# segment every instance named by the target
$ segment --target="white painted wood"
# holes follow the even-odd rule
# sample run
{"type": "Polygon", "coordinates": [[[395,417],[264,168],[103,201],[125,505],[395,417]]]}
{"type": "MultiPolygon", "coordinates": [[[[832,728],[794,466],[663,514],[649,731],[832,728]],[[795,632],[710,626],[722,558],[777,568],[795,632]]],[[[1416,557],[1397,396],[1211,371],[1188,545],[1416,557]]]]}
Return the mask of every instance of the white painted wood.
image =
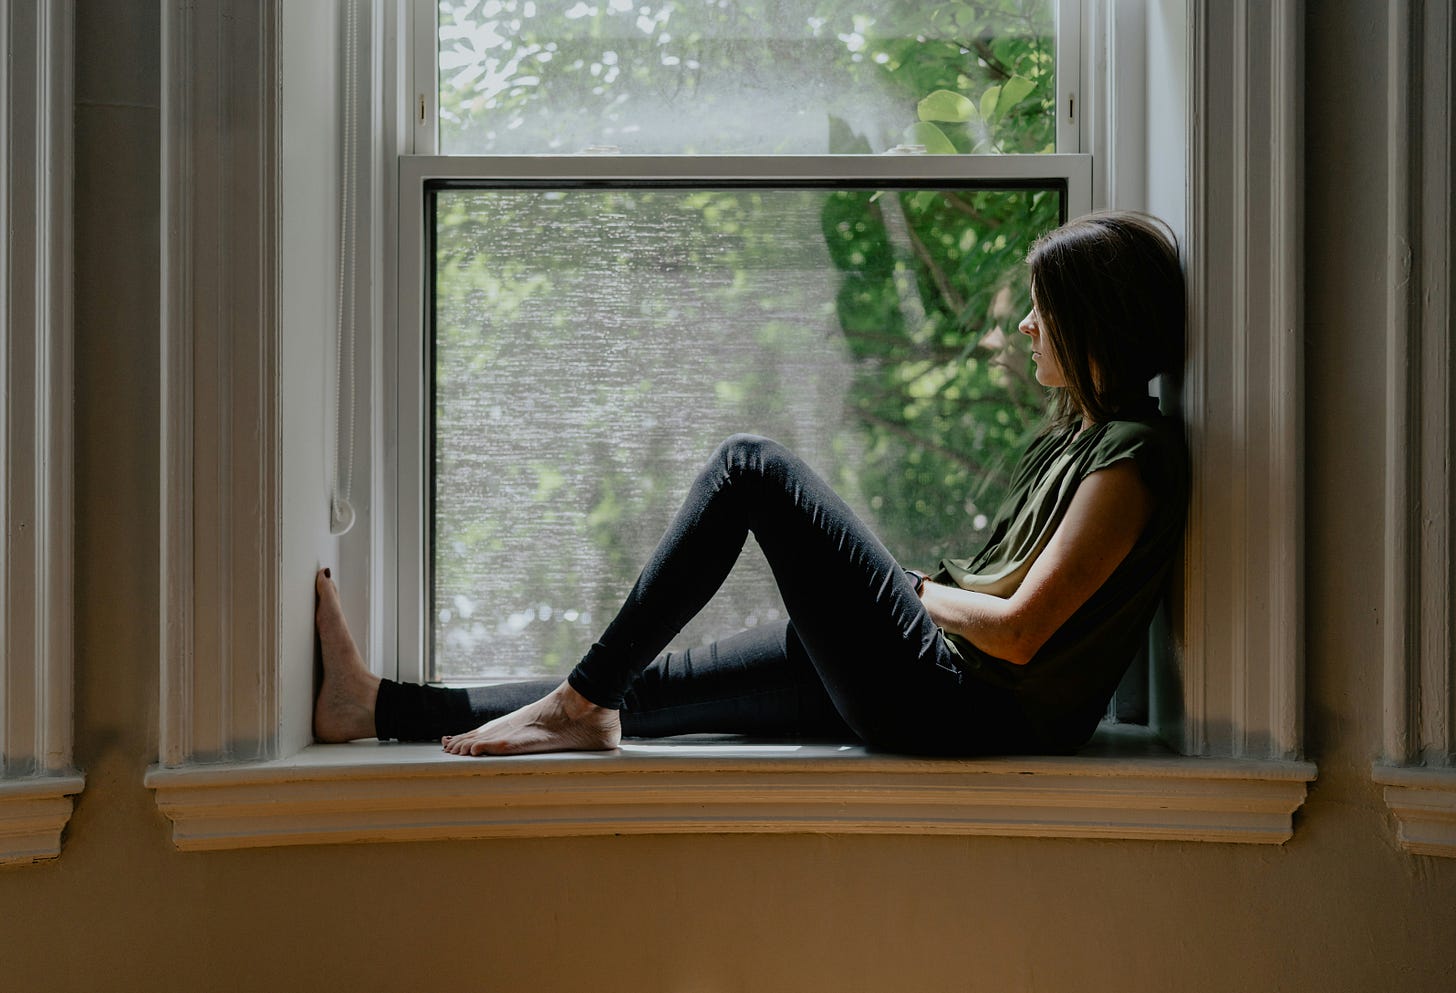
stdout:
{"type": "Polygon", "coordinates": [[[280,509],[278,109],[277,2],[258,4],[238,0],[200,5],[178,0],[163,9],[162,152],[162,552],[161,760],[167,765],[276,755],[279,724],[278,566],[280,509]]]}
{"type": "MultiPolygon", "coordinates": [[[[1195,459],[1192,463],[1182,575],[1176,576],[1173,598],[1181,609],[1171,611],[1172,637],[1176,651],[1171,657],[1155,658],[1150,680],[1156,690],[1151,697],[1150,723],[1163,737],[1185,754],[1202,754],[1206,747],[1205,692],[1211,649],[1203,636],[1208,627],[1205,606],[1206,568],[1210,538],[1204,496],[1207,472],[1195,459]]],[[[1209,325],[1205,317],[1209,264],[1206,256],[1193,250],[1208,241],[1207,229],[1209,124],[1203,110],[1209,99],[1208,73],[1202,69],[1207,60],[1208,32],[1200,0],[1192,0],[1187,20],[1188,107],[1187,201],[1184,225],[1185,290],[1187,299],[1186,360],[1182,386],[1183,412],[1191,452],[1197,451],[1196,426],[1207,423],[1210,411],[1208,375],[1209,325]]]]}
{"type": "Polygon", "coordinates": [[[1384,754],[1390,761],[1402,762],[1409,758],[1410,711],[1415,698],[1407,659],[1413,648],[1411,609],[1414,555],[1410,515],[1413,468],[1408,447],[1412,429],[1412,350],[1408,293],[1411,232],[1408,129],[1410,125],[1410,6],[1407,0],[1393,0],[1387,22],[1387,157],[1386,394],[1385,577],[1384,754]]]}
{"type": "Polygon", "coordinates": [[[433,0],[400,0],[409,4],[407,49],[410,53],[411,72],[408,94],[412,147],[404,150],[414,154],[431,155],[438,153],[438,4],[433,0]]]}
{"type": "Polygon", "coordinates": [[[1277,3],[1270,12],[1269,93],[1270,180],[1273,201],[1269,214],[1269,244],[1273,246],[1269,308],[1271,362],[1264,388],[1270,400],[1269,445],[1268,519],[1277,523],[1267,538],[1269,557],[1269,656],[1268,685],[1271,732],[1267,754],[1278,758],[1302,755],[1304,726],[1303,703],[1305,662],[1302,527],[1304,503],[1303,397],[1304,341],[1301,322],[1304,290],[1303,277],[1303,85],[1304,77],[1303,12],[1301,3],[1277,3]]]}
{"type": "Polygon", "coordinates": [[[14,780],[0,780],[0,866],[22,865],[54,858],[60,855],[62,834],[72,812],[73,796],[83,791],[84,778],[78,774],[45,776],[14,780]]]}
{"type": "Polygon", "coordinates": [[[1185,752],[1291,760],[1301,752],[1302,648],[1301,569],[1301,411],[1299,296],[1301,291],[1299,73],[1302,43],[1300,4],[1196,1],[1190,19],[1192,128],[1187,229],[1190,318],[1188,364],[1184,395],[1194,473],[1178,640],[1182,671],[1160,674],[1160,682],[1182,683],[1183,715],[1159,714],[1158,725],[1175,730],[1185,752]]]}
{"type": "Polygon", "coordinates": [[[1147,138],[1148,62],[1145,0],[1102,0],[1100,16],[1103,39],[1097,62],[1099,73],[1096,126],[1101,142],[1091,150],[1097,161],[1095,190],[1104,198],[1097,204],[1108,208],[1147,209],[1147,172],[1149,165],[1147,138]]]}
{"type": "Polygon", "coordinates": [[[1387,765],[1449,766],[1456,762],[1452,691],[1456,678],[1452,605],[1453,499],[1450,459],[1452,440],[1451,274],[1453,255],[1453,105],[1453,17],[1447,3],[1403,0],[1391,7],[1387,27],[1388,204],[1387,255],[1387,387],[1385,529],[1386,535],[1384,713],[1384,757],[1387,765]]]}
{"type": "MultiPolygon", "coordinates": [[[[369,322],[367,268],[356,268],[351,281],[341,250],[346,124],[346,27],[349,7],[354,6],[359,46],[367,45],[368,19],[357,0],[334,0],[326,3],[282,4],[277,37],[281,92],[278,115],[279,199],[282,215],[279,241],[280,358],[277,389],[281,409],[280,554],[273,567],[278,577],[279,706],[277,755],[292,754],[312,741],[312,700],[314,685],[314,577],[319,566],[331,565],[340,576],[345,605],[362,636],[367,634],[368,560],[342,562],[343,540],[331,533],[332,486],[340,451],[350,436],[349,409],[336,413],[336,400],[348,400],[340,385],[353,380],[356,390],[355,414],[367,408],[369,322]],[[340,307],[346,332],[358,328],[352,366],[339,367],[340,307]]],[[[362,435],[357,437],[351,499],[355,523],[349,535],[366,535],[373,522],[364,484],[371,466],[362,435]]],[[[355,197],[348,234],[357,259],[368,259],[370,213],[362,197],[355,197]]],[[[353,127],[361,176],[367,175],[368,120],[353,127]]],[[[365,74],[368,49],[355,53],[365,74]]],[[[371,103],[360,95],[356,109],[366,113],[371,103]]]]}
{"type": "Polygon", "coordinates": [[[73,438],[72,415],[72,235],[73,3],[12,0],[0,5],[0,285],[0,527],[0,865],[57,856],[73,795],[82,790],[83,778],[73,770],[72,617],[73,438]]]}
{"type": "Polygon", "coordinates": [[[174,844],[185,850],[375,841],[664,833],[750,833],[927,834],[1115,838],[1279,844],[1290,838],[1292,818],[1315,771],[1309,763],[1196,760],[1159,753],[1143,737],[1109,748],[1109,754],[1073,757],[939,760],[877,756],[846,745],[630,744],[617,753],[455,760],[431,745],[314,746],[292,759],[251,765],[187,770],[152,769],[146,780],[174,825],[174,844]]]}
{"type": "Polygon", "coordinates": [[[1373,769],[1373,780],[1385,785],[1384,798],[1397,820],[1398,839],[1402,847],[1413,854],[1456,857],[1456,769],[1430,769],[1402,766],[1385,766],[1378,764],[1373,769]]]}
{"type": "Polygon", "coordinates": [[[1453,420],[1451,332],[1453,315],[1451,282],[1456,261],[1456,202],[1452,202],[1456,177],[1456,81],[1456,16],[1449,5],[1427,1],[1422,4],[1422,93],[1418,132],[1420,136],[1420,289],[1417,297],[1422,345],[1421,476],[1421,661],[1420,755],[1429,764],[1456,765],[1456,630],[1455,563],[1456,488],[1452,484],[1453,420]]]}
{"type": "Polygon", "coordinates": [[[1387,22],[1388,217],[1387,222],[1387,387],[1385,529],[1384,759],[1372,771],[1396,820],[1400,844],[1411,853],[1456,857],[1456,732],[1452,728],[1456,657],[1453,648],[1452,574],[1454,497],[1450,460],[1452,437],[1451,272],[1454,258],[1452,185],[1456,75],[1451,66],[1456,30],[1448,3],[1402,0],[1392,5],[1387,22]]]}
{"type": "Polygon", "coordinates": [[[1082,139],[1085,111],[1082,105],[1087,88],[1086,62],[1083,58],[1088,46],[1083,43],[1088,8],[1094,8],[1102,0],[1058,0],[1056,18],[1056,150],[1061,153],[1077,153],[1085,149],[1082,139]]]}
{"type": "Polygon", "coordinates": [[[410,72],[412,0],[372,0],[371,71],[361,83],[360,99],[373,107],[367,163],[371,218],[368,245],[358,245],[359,257],[371,259],[371,292],[367,302],[371,343],[368,356],[360,357],[368,365],[370,389],[366,423],[359,424],[360,436],[370,441],[360,449],[368,455],[366,518],[370,528],[341,542],[340,560],[348,575],[368,576],[368,596],[367,622],[350,613],[351,627],[367,634],[361,650],[376,672],[399,680],[399,653],[369,649],[398,644],[395,598],[397,567],[397,511],[395,501],[398,473],[396,441],[384,426],[396,423],[395,377],[387,372],[394,351],[399,301],[400,218],[397,210],[400,157],[415,148],[411,86],[400,83],[410,72]]]}

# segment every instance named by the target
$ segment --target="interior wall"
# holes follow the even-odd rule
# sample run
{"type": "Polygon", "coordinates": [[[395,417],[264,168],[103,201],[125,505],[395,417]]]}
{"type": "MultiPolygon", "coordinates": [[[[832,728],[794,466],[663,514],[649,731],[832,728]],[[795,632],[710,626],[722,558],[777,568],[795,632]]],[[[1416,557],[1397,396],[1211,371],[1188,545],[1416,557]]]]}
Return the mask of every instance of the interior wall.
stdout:
{"type": "Polygon", "coordinates": [[[1368,769],[1380,746],[1380,637],[1385,159],[1382,0],[1328,0],[1308,5],[1306,70],[1307,751],[1321,771],[1284,847],[1114,841],[922,837],[634,837],[344,846],[179,854],[141,776],[156,756],[158,625],[158,9],[136,0],[82,0],[77,9],[76,755],[88,778],[58,861],[0,872],[0,985],[9,993],[81,990],[673,990],[989,990],[1006,991],[1449,990],[1456,959],[1456,860],[1404,855],[1368,769]]]}

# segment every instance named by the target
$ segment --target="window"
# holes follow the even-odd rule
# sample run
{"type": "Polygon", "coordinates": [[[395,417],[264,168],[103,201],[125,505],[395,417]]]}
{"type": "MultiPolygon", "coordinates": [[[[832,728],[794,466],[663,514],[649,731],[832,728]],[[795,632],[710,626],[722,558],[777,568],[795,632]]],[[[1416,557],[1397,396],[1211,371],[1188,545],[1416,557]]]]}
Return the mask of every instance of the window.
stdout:
{"type": "MultiPolygon", "coordinates": [[[[180,848],[221,848],[341,841],[672,831],[848,831],[1163,838],[1277,843],[1287,838],[1314,766],[1300,760],[1298,386],[1298,74],[1301,20],[1294,5],[1248,8],[1183,0],[1117,5],[1085,0],[1082,151],[1096,156],[1091,203],[1146,206],[1185,225],[1193,315],[1184,402],[1198,472],[1183,587],[1171,634],[1178,650],[1150,688],[1152,715],[1175,715],[1157,729],[1184,755],[1149,749],[1147,736],[1107,735],[1096,750],[1071,758],[927,762],[789,747],[755,754],[635,748],[622,755],[447,763],[430,747],[309,746],[312,570],[333,560],[351,577],[346,606],[376,657],[389,656],[399,616],[425,617],[422,578],[396,552],[410,546],[392,522],[424,518],[422,500],[402,514],[393,480],[424,477],[422,451],[396,448],[398,410],[425,410],[421,359],[413,376],[382,376],[398,353],[391,326],[400,312],[419,323],[424,299],[396,300],[395,260],[423,258],[424,181],[483,175],[465,161],[396,157],[410,148],[415,104],[405,79],[411,8],[395,0],[357,0],[360,93],[384,95],[361,111],[357,147],[366,171],[357,189],[388,191],[359,212],[356,232],[372,279],[357,283],[358,381],[369,408],[355,455],[358,519],[342,540],[329,535],[328,465],[336,445],[326,407],[333,383],[338,154],[317,132],[337,111],[347,61],[321,39],[342,35],[339,12],[329,5],[220,2],[164,8],[164,477],[162,763],[147,774],[180,848]],[[389,206],[408,196],[400,231],[389,206]],[[1249,93],[1261,94],[1270,113],[1252,113],[1249,93]],[[383,576],[400,577],[384,601],[383,576]]],[[[831,177],[854,189],[893,189],[912,170],[975,166],[979,177],[1031,186],[1054,177],[1007,173],[1016,157],[869,156],[885,173],[831,177]]],[[[572,158],[596,170],[644,168],[625,154],[572,158]]],[[[526,157],[510,180],[538,178],[526,157]]],[[[930,173],[934,189],[954,188],[952,177],[930,173]]],[[[602,177],[556,174],[558,183],[602,177]]]]}
{"type": "MultiPolygon", "coordinates": [[[[401,557],[416,547],[433,554],[406,574],[428,576],[424,622],[400,611],[400,658],[426,661],[402,676],[447,681],[562,674],[630,585],[691,475],[719,438],[740,429],[780,438],[821,470],[905,560],[926,565],[970,548],[998,503],[1011,463],[1037,425],[1043,402],[1014,326],[1028,306],[1021,258],[1037,234],[1090,207],[1087,157],[1049,152],[1076,141],[1076,128],[1058,128],[1058,104],[1075,102],[1075,70],[1059,70],[1061,52],[1078,50],[1075,26],[1058,37],[1055,5],[1029,0],[988,6],[850,4],[826,16],[817,4],[580,4],[564,9],[508,0],[439,4],[438,49],[438,127],[416,137],[449,152],[546,153],[589,148],[600,154],[516,160],[502,155],[406,160],[400,217],[423,216],[431,257],[420,271],[407,263],[401,300],[423,300],[428,420],[418,424],[401,405],[400,439],[428,435],[422,522],[401,518],[401,557]],[[949,163],[924,151],[981,153],[949,163]],[[733,154],[704,163],[688,153],[733,154]]],[[[751,547],[723,594],[682,634],[681,645],[706,642],[779,615],[768,567],[751,547]]],[[[401,313],[401,372],[412,380],[415,345],[401,313]]],[[[433,65],[437,53],[416,43],[417,59],[433,65]]],[[[1062,4],[1063,25],[1075,25],[1076,6],[1062,4]]]]}

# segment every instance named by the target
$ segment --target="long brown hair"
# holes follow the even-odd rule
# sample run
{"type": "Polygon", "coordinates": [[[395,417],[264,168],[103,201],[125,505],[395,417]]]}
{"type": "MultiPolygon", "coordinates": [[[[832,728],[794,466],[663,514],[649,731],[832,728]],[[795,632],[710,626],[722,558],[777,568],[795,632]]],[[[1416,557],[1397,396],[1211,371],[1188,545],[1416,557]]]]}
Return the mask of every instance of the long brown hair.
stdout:
{"type": "Polygon", "coordinates": [[[1185,291],[1175,235],[1163,222],[1147,214],[1127,211],[1108,211],[1078,218],[1040,237],[1028,254],[1032,296],[1045,340],[1067,383],[1058,393],[1053,418],[1058,425],[1070,425],[1086,417],[1095,423],[1111,419],[1126,405],[1146,395],[1148,382],[1157,374],[1181,372],[1185,329],[1185,291]]]}

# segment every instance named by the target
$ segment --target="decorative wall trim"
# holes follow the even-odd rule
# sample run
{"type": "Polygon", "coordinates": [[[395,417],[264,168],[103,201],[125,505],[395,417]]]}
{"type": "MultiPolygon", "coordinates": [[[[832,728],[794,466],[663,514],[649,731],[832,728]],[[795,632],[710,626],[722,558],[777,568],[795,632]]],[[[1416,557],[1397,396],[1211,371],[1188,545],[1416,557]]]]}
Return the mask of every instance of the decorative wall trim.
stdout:
{"type": "Polygon", "coordinates": [[[147,778],[162,810],[174,823],[174,844],[185,851],[306,844],[616,834],[735,833],[932,834],[1141,839],[1280,844],[1292,835],[1292,819],[1315,772],[1309,763],[1199,759],[1157,754],[963,760],[884,757],[849,746],[694,744],[676,743],[628,745],[618,753],[464,760],[444,756],[436,745],[313,746],[289,760],[188,770],[152,769],[147,778]]]}
{"type": "Polygon", "coordinates": [[[73,702],[72,683],[72,451],[72,234],[73,4],[69,1],[13,0],[0,7],[0,297],[0,565],[0,864],[23,863],[56,856],[71,807],[69,796],[81,792],[83,779],[72,767],[73,702]]]}
{"type": "Polygon", "coordinates": [[[1442,769],[1382,766],[1377,764],[1373,772],[1374,781],[1385,786],[1383,797],[1397,819],[1399,841],[1403,848],[1414,854],[1456,857],[1456,769],[1442,769]]]}
{"type": "Polygon", "coordinates": [[[1453,442],[1451,269],[1455,260],[1453,192],[1456,78],[1453,68],[1453,17],[1449,3],[1401,0],[1390,6],[1387,49],[1388,95],[1387,396],[1385,532],[1384,760],[1375,767],[1375,781],[1387,784],[1386,799],[1399,820],[1402,845],[1414,852],[1456,856],[1456,748],[1456,729],[1453,725],[1453,686],[1456,682],[1456,607],[1453,603],[1453,496],[1450,460],[1453,442]]]}
{"type": "Polygon", "coordinates": [[[161,757],[163,764],[260,758],[276,754],[279,731],[277,584],[280,510],[279,311],[279,193],[277,3],[228,0],[205,4],[173,0],[162,17],[162,385],[162,592],[161,757]]]}
{"type": "Polygon", "coordinates": [[[1302,4],[1194,1],[1190,19],[1192,58],[1188,240],[1190,325],[1185,400],[1194,475],[1183,583],[1181,749],[1187,753],[1294,760],[1302,749],[1302,473],[1301,468],[1302,338],[1297,309],[1302,289],[1301,150],[1302,4]]]}
{"type": "Polygon", "coordinates": [[[62,833],[71,815],[73,806],[72,796],[81,792],[84,786],[83,776],[73,774],[0,781],[0,866],[23,865],[54,858],[60,854],[62,833]]]}

